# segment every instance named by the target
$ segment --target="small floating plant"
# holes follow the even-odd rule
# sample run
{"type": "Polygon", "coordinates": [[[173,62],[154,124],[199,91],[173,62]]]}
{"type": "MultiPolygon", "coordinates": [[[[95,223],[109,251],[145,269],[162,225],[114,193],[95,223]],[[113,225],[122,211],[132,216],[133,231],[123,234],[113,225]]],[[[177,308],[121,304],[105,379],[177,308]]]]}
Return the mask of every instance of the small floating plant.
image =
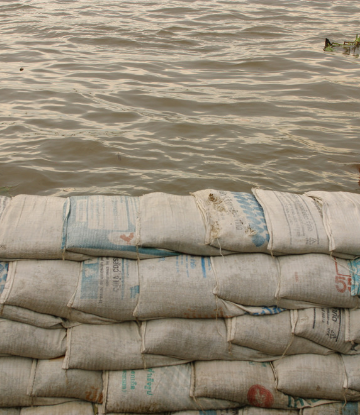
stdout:
{"type": "Polygon", "coordinates": [[[325,40],[325,46],[323,50],[331,52],[335,51],[340,50],[345,54],[359,55],[360,51],[360,38],[358,34],[357,34],[354,41],[344,41],[343,43],[331,42],[327,37],[325,40]]]}

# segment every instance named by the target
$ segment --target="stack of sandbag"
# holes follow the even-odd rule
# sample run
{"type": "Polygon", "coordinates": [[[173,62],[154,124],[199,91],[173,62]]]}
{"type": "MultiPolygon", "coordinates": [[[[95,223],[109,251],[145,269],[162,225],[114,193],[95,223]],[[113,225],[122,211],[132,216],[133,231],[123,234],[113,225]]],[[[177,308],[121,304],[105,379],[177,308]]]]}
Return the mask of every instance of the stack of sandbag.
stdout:
{"type": "Polygon", "coordinates": [[[360,251],[360,196],[346,193],[311,192],[300,195],[255,189],[252,194],[205,190],[186,196],[153,193],[139,198],[123,196],[79,196],[67,198],[19,195],[13,198],[0,197],[0,373],[0,414],[80,414],[160,413],[169,412],[198,414],[203,411],[215,411],[219,414],[324,414],[357,413],[360,399],[360,325],[359,321],[360,251]]]}

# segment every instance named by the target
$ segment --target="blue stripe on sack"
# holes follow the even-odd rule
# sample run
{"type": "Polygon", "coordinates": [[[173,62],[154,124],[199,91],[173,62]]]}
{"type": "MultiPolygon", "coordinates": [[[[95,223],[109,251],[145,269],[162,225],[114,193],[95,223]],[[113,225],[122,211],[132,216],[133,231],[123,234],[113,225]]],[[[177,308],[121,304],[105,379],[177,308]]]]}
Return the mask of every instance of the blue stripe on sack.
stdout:
{"type": "Polygon", "coordinates": [[[356,258],[356,259],[347,261],[350,270],[351,278],[351,294],[352,296],[356,296],[360,295],[360,258],[356,258]]]}
{"type": "Polygon", "coordinates": [[[8,263],[4,262],[0,262],[0,294],[3,292],[7,278],[8,272],[8,263]]]}

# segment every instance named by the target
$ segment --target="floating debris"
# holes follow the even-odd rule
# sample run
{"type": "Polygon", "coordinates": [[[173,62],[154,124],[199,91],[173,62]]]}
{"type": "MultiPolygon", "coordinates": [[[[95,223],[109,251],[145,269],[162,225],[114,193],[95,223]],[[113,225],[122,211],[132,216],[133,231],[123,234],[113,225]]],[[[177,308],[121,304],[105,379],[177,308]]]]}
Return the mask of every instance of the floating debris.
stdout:
{"type": "Polygon", "coordinates": [[[353,41],[344,41],[343,43],[331,42],[327,37],[325,40],[325,45],[323,50],[326,51],[332,52],[341,49],[344,54],[346,54],[359,55],[360,51],[360,38],[358,34],[357,33],[355,40],[353,41]]]}

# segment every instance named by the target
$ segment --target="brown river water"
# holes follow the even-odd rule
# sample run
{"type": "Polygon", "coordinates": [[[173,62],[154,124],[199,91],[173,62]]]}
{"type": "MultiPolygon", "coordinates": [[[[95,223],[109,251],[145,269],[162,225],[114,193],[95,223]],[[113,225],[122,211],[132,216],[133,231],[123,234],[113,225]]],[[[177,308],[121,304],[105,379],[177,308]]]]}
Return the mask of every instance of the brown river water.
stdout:
{"type": "Polygon", "coordinates": [[[218,1],[210,0],[194,1],[42,0],[2,1],[0,5],[1,68],[0,73],[0,194],[15,195],[20,193],[65,196],[79,194],[121,194],[134,196],[156,191],[180,194],[207,188],[249,192],[253,186],[276,190],[296,192],[319,190],[360,192],[360,61],[358,55],[323,51],[325,36],[336,41],[353,40],[360,31],[360,3],[353,1],[218,1]]]}

